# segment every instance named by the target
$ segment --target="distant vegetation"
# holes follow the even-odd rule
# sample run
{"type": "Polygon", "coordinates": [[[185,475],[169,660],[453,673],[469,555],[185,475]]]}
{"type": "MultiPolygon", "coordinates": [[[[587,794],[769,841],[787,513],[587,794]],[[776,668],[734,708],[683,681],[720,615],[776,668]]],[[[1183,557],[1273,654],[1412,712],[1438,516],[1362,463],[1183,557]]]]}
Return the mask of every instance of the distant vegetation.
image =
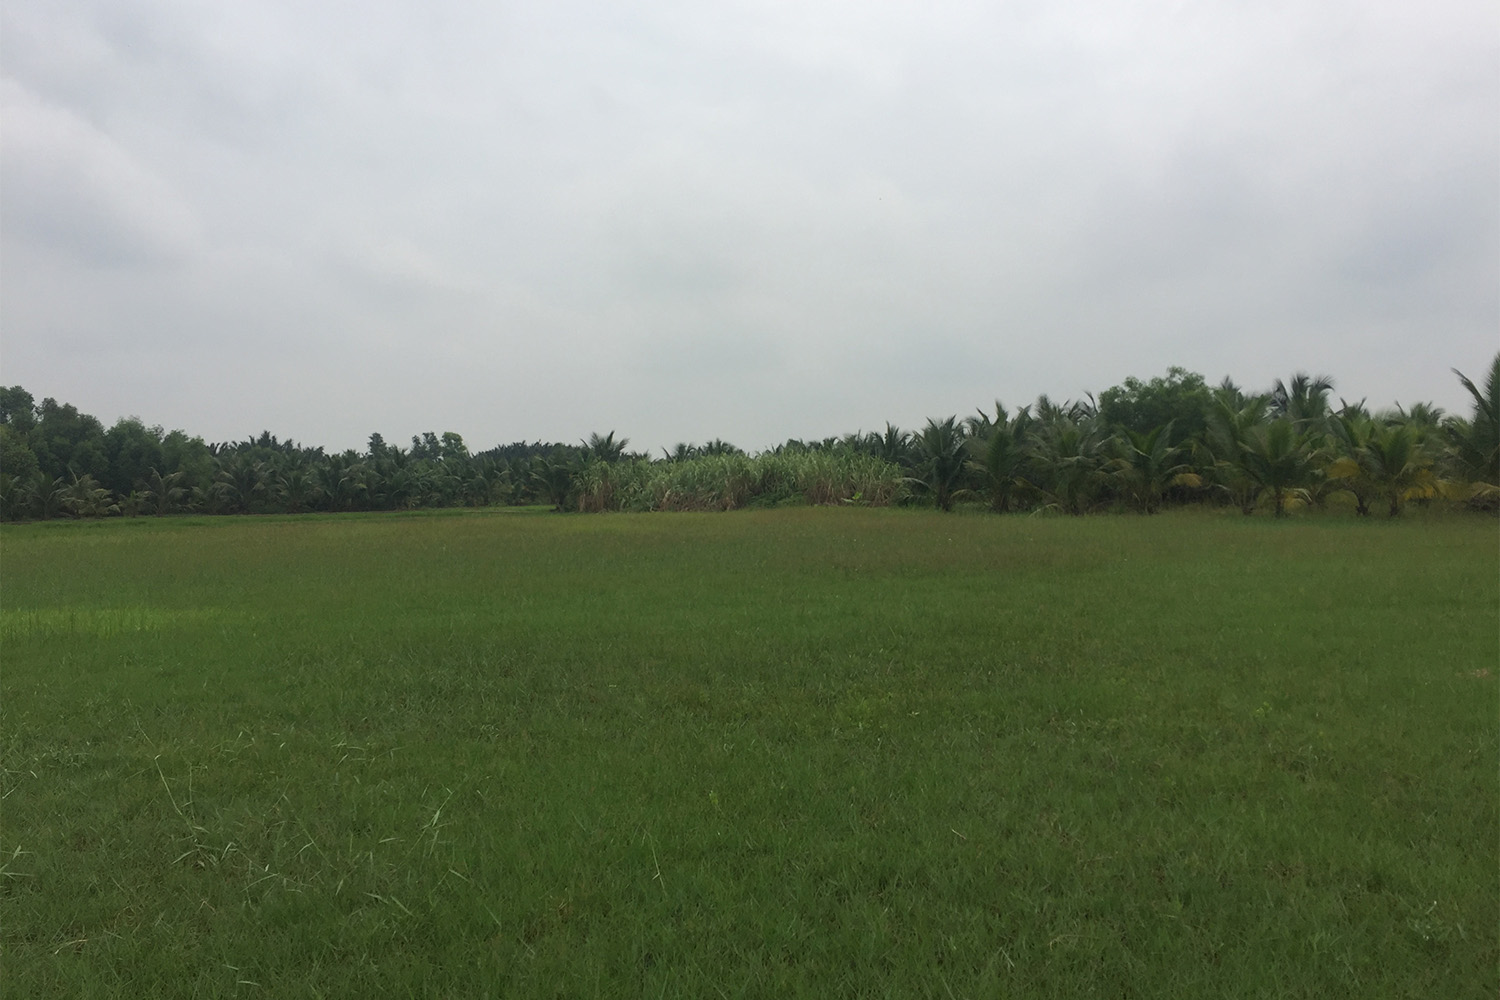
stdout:
{"type": "Polygon", "coordinates": [[[540,504],[576,511],[716,510],[789,504],[919,504],[950,511],[957,504],[983,505],[997,512],[1047,509],[1072,514],[1199,504],[1231,505],[1247,513],[1325,506],[1334,496],[1363,516],[1377,510],[1395,516],[1408,503],[1446,502],[1500,510],[1500,359],[1497,355],[1481,385],[1458,374],[1474,403],[1470,414],[1448,414],[1426,403],[1374,413],[1362,402],[1333,401],[1331,378],[1299,374],[1263,393],[1247,392],[1227,379],[1215,387],[1181,367],[1145,382],[1134,378],[1083,401],[1054,402],[1046,397],[1012,411],[1000,403],[966,418],[933,419],[915,433],[896,428],[813,441],[793,440],[753,456],[726,442],[681,444],[657,457],[627,451],[628,441],[610,432],[576,444],[518,442],[471,453],[459,433],[424,433],[404,449],[372,433],[366,450],[330,453],[269,434],[218,444],[128,418],[106,430],[99,420],[48,397],[38,404],[22,386],[0,389],[0,517],[10,520],[203,513],[284,513],[540,504]]]}

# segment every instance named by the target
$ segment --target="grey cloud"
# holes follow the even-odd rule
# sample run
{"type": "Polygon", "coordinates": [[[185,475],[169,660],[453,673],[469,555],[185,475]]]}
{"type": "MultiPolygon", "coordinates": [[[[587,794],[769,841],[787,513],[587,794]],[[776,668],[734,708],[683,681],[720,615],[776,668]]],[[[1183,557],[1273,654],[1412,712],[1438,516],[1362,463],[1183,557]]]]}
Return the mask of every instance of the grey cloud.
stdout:
{"type": "Polygon", "coordinates": [[[66,110],[46,104],[13,80],[0,80],[0,115],[5,121],[5,141],[0,147],[0,211],[4,214],[6,240],[20,240],[71,256],[86,264],[138,266],[182,261],[193,249],[199,233],[191,208],[171,185],[94,126],[66,110]]]}
{"type": "Polygon", "coordinates": [[[146,409],[140,394],[171,381],[124,365],[79,372],[78,355],[128,338],[157,371],[179,359],[224,381],[218,406],[183,390],[180,421],[214,438],[259,424],[332,446],[358,445],[373,428],[393,439],[441,424],[470,438],[575,437],[612,426],[645,447],[720,435],[751,447],[1006,402],[1077,394],[1180,364],[1254,384],[1301,367],[1332,371],[1352,395],[1461,403],[1449,366],[1478,370],[1494,349],[1500,264],[1500,52],[1485,4],[1221,5],[1060,3],[1009,5],[662,3],[637,11],[606,3],[222,5],[16,0],[0,11],[0,53],[9,76],[0,193],[9,286],[3,303],[8,377],[109,416],[146,409]],[[117,282],[100,264],[129,262],[136,279],[117,282]],[[265,345],[275,362],[244,363],[245,349],[265,345]]]}

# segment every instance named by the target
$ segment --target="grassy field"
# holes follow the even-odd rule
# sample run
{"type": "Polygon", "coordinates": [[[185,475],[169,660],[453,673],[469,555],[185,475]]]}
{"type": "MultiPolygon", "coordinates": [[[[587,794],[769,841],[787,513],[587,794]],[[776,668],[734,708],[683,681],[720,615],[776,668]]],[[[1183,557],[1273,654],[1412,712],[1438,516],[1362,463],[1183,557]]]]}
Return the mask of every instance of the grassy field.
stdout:
{"type": "Polygon", "coordinates": [[[508,512],[58,523],[0,528],[0,765],[0,935],[6,996],[1348,997],[1493,998],[1499,989],[1500,529],[1485,517],[1249,519],[1200,513],[1086,519],[961,516],[891,510],[791,509],[716,515],[556,516],[508,512]]]}

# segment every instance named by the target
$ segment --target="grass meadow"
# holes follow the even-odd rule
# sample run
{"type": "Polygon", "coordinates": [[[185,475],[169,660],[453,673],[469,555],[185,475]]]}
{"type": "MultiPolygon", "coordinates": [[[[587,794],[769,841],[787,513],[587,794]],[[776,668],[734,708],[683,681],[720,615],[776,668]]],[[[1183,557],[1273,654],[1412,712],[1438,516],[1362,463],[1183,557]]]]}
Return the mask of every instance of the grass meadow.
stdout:
{"type": "Polygon", "coordinates": [[[719,514],[560,516],[509,511],[48,523],[0,528],[0,972],[7,997],[1334,997],[1493,998],[1500,989],[1500,693],[1500,532],[1493,518],[1413,513],[1397,522],[1311,515],[1285,521],[1188,511],[1152,517],[988,517],[894,510],[804,508],[719,514]]]}

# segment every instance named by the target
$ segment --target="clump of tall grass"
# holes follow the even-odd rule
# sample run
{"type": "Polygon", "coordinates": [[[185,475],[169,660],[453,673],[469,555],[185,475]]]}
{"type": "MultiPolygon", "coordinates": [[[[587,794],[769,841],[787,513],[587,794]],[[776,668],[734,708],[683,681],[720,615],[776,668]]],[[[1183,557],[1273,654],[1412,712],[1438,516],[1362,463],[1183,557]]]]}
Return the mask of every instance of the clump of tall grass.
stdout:
{"type": "Polygon", "coordinates": [[[794,469],[797,488],[811,505],[829,505],[847,502],[860,502],[874,506],[887,506],[903,497],[906,479],[900,466],[872,455],[854,452],[835,452],[819,451],[789,456],[794,469]]]}
{"type": "Polygon", "coordinates": [[[905,488],[901,467],[874,456],[852,452],[823,452],[765,453],[754,457],[741,454],[711,454],[678,461],[650,461],[592,462],[580,469],[576,478],[576,507],[581,512],[623,511],[718,511],[796,503],[816,505],[860,504],[881,507],[903,499],[905,488]]]}

